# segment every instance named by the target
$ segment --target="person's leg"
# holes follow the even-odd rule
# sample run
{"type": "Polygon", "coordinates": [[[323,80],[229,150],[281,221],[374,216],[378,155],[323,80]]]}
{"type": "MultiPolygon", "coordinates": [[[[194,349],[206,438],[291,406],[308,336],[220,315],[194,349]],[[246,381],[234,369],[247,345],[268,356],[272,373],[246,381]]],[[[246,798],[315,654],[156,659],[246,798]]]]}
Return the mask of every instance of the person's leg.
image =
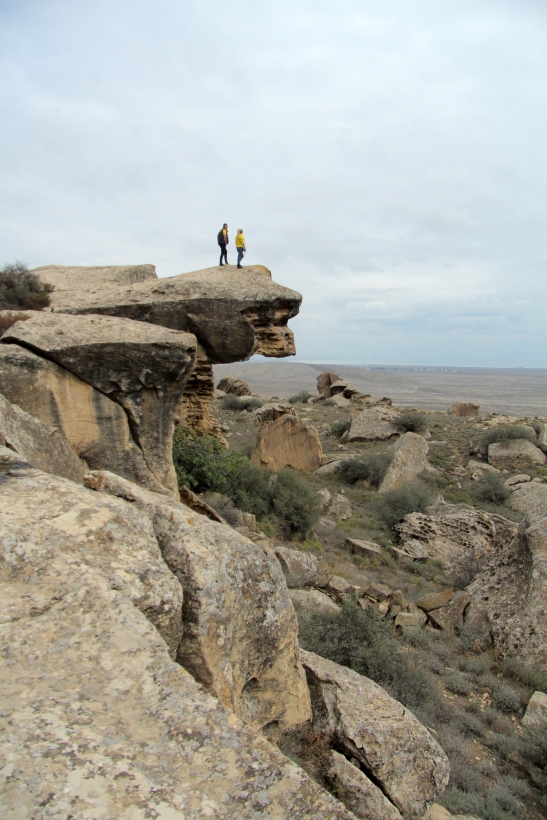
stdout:
{"type": "Polygon", "coordinates": [[[237,250],[238,252],[237,267],[240,268],[242,267],[241,262],[242,262],[243,254],[244,253],[242,248],[238,248],[237,250]]]}
{"type": "Polygon", "coordinates": [[[222,266],[223,264],[223,257],[225,250],[225,246],[220,245],[220,258],[219,265],[222,266]]]}

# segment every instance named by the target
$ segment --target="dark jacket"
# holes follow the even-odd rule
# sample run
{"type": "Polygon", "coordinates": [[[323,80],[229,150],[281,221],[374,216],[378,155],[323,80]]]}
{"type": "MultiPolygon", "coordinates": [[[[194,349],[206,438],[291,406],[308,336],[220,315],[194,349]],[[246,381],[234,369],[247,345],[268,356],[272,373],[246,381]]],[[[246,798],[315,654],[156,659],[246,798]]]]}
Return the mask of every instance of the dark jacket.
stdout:
{"type": "Polygon", "coordinates": [[[220,246],[224,246],[228,244],[229,242],[228,233],[227,229],[226,232],[225,229],[221,229],[218,234],[217,239],[218,245],[220,246]],[[225,237],[224,234],[224,230],[225,231],[225,237]]]}

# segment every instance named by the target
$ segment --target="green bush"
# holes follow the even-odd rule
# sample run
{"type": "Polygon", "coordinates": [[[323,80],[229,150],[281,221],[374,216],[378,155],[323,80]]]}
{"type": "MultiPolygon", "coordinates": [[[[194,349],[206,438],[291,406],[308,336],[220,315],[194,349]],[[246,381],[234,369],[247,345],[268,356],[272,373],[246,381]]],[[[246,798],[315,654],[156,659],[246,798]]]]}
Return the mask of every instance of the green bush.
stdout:
{"type": "Polygon", "coordinates": [[[344,433],[350,429],[351,425],[351,419],[343,419],[336,422],[331,426],[330,431],[331,435],[339,439],[344,433]]]}
{"type": "Polygon", "coordinates": [[[486,472],[483,477],[474,482],[472,488],[472,494],[477,500],[491,502],[497,504],[502,504],[506,501],[510,494],[509,488],[505,487],[501,476],[496,473],[490,472],[486,472]]]}
{"type": "Polygon", "coordinates": [[[391,454],[388,452],[376,452],[362,455],[357,459],[348,459],[343,461],[338,469],[338,473],[344,481],[349,484],[353,484],[360,480],[368,480],[372,486],[378,486],[381,482],[386,473],[391,461],[391,454]]]}
{"type": "Polygon", "coordinates": [[[251,410],[262,406],[262,401],[256,397],[250,396],[237,396],[233,394],[226,394],[222,399],[222,406],[224,409],[241,411],[244,410],[251,410]]]}
{"type": "Polygon", "coordinates": [[[304,390],[292,396],[287,400],[292,404],[297,403],[305,403],[314,395],[305,390],[304,390]]]}
{"type": "Polygon", "coordinates": [[[527,426],[515,424],[500,424],[492,427],[481,436],[480,443],[485,450],[490,444],[500,442],[506,442],[517,439],[527,439],[535,443],[536,437],[534,431],[527,426]]]}
{"type": "Polygon", "coordinates": [[[272,510],[277,517],[290,532],[305,535],[319,519],[321,512],[321,506],[317,495],[304,478],[289,468],[284,468],[271,481],[269,485],[270,493],[270,502],[272,510]]]}
{"type": "Polygon", "coordinates": [[[413,432],[417,433],[424,432],[427,428],[427,422],[424,414],[414,410],[404,411],[395,421],[396,427],[402,432],[413,432]]]}
{"type": "Polygon", "coordinates": [[[53,290],[53,286],[42,283],[38,277],[28,270],[27,266],[19,261],[11,264],[7,263],[0,269],[0,310],[40,310],[50,305],[50,294],[53,290]]]}
{"type": "Polygon", "coordinates": [[[379,495],[375,504],[378,515],[391,529],[407,515],[412,512],[424,512],[433,500],[433,491],[421,482],[407,484],[379,495]]]}
{"type": "Polygon", "coordinates": [[[446,688],[451,692],[458,695],[465,696],[469,695],[473,689],[473,685],[465,675],[457,671],[453,671],[446,681],[446,688]]]}

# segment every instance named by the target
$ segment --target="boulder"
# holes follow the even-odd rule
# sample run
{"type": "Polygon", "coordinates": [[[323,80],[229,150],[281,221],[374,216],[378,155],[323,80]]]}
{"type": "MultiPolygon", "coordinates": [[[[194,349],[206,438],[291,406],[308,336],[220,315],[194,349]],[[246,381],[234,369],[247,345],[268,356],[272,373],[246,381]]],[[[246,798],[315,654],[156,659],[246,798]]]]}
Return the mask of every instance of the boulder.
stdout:
{"type": "Polygon", "coordinates": [[[359,394],[361,392],[345,379],[340,379],[330,384],[330,397],[333,397],[337,395],[341,395],[347,399],[351,399],[355,395],[359,394]]]}
{"type": "Polygon", "coordinates": [[[317,468],[314,472],[318,475],[327,475],[335,473],[339,468],[344,460],[346,460],[346,455],[342,458],[338,458],[323,465],[317,468]]]}
{"type": "Polygon", "coordinates": [[[335,493],[331,498],[326,508],[327,514],[341,520],[349,520],[352,516],[352,509],[350,500],[344,493],[335,493]]]}
{"type": "Polygon", "coordinates": [[[428,612],[428,623],[432,624],[435,628],[444,630],[448,632],[453,632],[457,634],[460,630],[464,623],[467,610],[471,602],[471,598],[466,592],[458,591],[447,604],[440,608],[428,612]]]}
{"type": "Polygon", "coordinates": [[[460,417],[474,417],[479,415],[480,409],[480,405],[475,404],[471,403],[456,403],[451,406],[450,414],[460,417]]]}
{"type": "Polygon", "coordinates": [[[40,356],[53,361],[119,405],[126,414],[132,437],[142,453],[147,466],[160,483],[172,492],[177,494],[177,481],[172,460],[172,441],[175,423],[179,418],[178,408],[187,380],[196,363],[196,338],[187,333],[115,317],[92,315],[75,316],[36,312],[31,318],[13,325],[0,340],[5,344],[14,344],[31,350],[40,356]]]}
{"type": "Polygon", "coordinates": [[[391,588],[388,585],[377,582],[373,582],[366,588],[365,592],[368,597],[376,601],[380,602],[384,601],[390,597],[392,592],[391,588]]]}
{"type": "MultiPolygon", "coordinates": [[[[228,523],[232,528],[247,527],[250,532],[257,532],[257,525],[256,518],[253,514],[244,512],[238,509],[234,503],[229,497],[215,492],[210,491],[203,493],[199,497],[205,504],[214,510],[220,515],[223,522],[228,523]]],[[[197,512],[203,512],[198,509],[197,512]]]]}
{"type": "Polygon", "coordinates": [[[345,542],[346,547],[350,553],[365,558],[382,557],[382,551],[380,546],[372,542],[346,537],[345,542]]]}
{"type": "Polygon", "coordinates": [[[251,391],[248,384],[243,379],[238,379],[232,376],[227,376],[220,380],[217,386],[217,390],[238,396],[252,396],[251,391]]]}
{"type": "Polygon", "coordinates": [[[308,552],[303,552],[278,546],[275,549],[275,553],[280,563],[287,585],[289,589],[294,589],[311,587],[322,588],[326,586],[333,574],[321,567],[316,557],[308,552]]]}
{"type": "Polygon", "coordinates": [[[406,817],[420,816],[428,806],[446,787],[449,776],[449,763],[444,751],[424,726],[404,707],[392,698],[377,684],[353,671],[301,649],[301,659],[305,669],[312,701],[313,727],[320,735],[328,737],[331,745],[349,757],[356,759],[365,775],[377,785],[392,804],[406,817]]]}
{"type": "Polygon", "coordinates": [[[333,574],[325,586],[325,591],[335,599],[338,603],[342,603],[346,596],[352,592],[353,588],[352,584],[344,578],[333,574]]]}
{"type": "Polygon", "coordinates": [[[0,344],[0,391],[10,402],[18,404],[23,410],[39,419],[46,427],[55,427],[69,443],[72,448],[90,467],[110,470],[156,492],[172,494],[157,478],[147,464],[143,452],[134,440],[127,415],[121,406],[101,392],[59,365],[15,344],[0,344]]]}
{"type": "Polygon", "coordinates": [[[358,818],[365,820],[403,820],[402,815],[375,784],[369,779],[359,767],[356,759],[353,764],[344,756],[333,750],[330,754],[325,777],[340,801],[358,818]]]}
{"type": "Polygon", "coordinates": [[[149,518],[167,566],[180,582],[184,595],[183,615],[184,633],[178,649],[177,660],[216,697],[253,727],[260,728],[273,724],[279,729],[306,721],[309,709],[309,700],[301,668],[298,662],[297,623],[280,566],[275,556],[228,527],[208,520],[177,503],[156,495],[112,474],[92,471],[86,478],[86,483],[98,492],[123,498],[149,518]]]}
{"type": "Polygon", "coordinates": [[[307,425],[295,416],[289,415],[284,415],[274,421],[266,424],[259,428],[256,446],[251,456],[252,461],[262,467],[278,471],[286,466],[310,472],[316,470],[321,464],[322,448],[318,433],[313,427],[307,425]]]}
{"type": "Polygon", "coordinates": [[[84,465],[63,434],[55,427],[43,424],[40,420],[10,402],[0,394],[0,442],[42,471],[67,478],[78,483],[83,481],[84,465]]]}
{"type": "Polygon", "coordinates": [[[403,484],[414,481],[424,472],[438,474],[438,471],[431,467],[427,459],[429,446],[422,436],[412,432],[407,432],[398,439],[391,449],[392,458],[378,491],[382,493],[399,487],[403,484]]]}
{"type": "Polygon", "coordinates": [[[422,820],[450,820],[454,817],[449,811],[439,804],[434,803],[423,816],[422,820]]]}
{"type": "Polygon", "coordinates": [[[314,589],[307,590],[299,589],[289,589],[289,596],[297,613],[305,615],[324,614],[334,614],[340,611],[339,607],[329,596],[324,593],[314,589]]]}
{"type": "Polygon", "coordinates": [[[335,405],[339,408],[344,408],[350,406],[350,399],[345,397],[343,393],[337,393],[332,395],[329,401],[330,404],[335,405]]]}
{"type": "Polygon", "coordinates": [[[428,558],[439,561],[447,573],[453,577],[461,577],[470,581],[481,568],[486,565],[490,557],[513,538],[517,528],[516,524],[500,516],[475,509],[468,505],[460,505],[439,503],[428,508],[427,513],[411,513],[399,524],[395,526],[403,550],[416,558],[428,558]]]}
{"type": "Polygon", "coordinates": [[[502,472],[495,467],[485,462],[481,462],[474,460],[470,460],[467,464],[467,470],[473,480],[479,480],[487,473],[494,473],[499,475],[502,472]]]}
{"type": "Polygon", "coordinates": [[[511,489],[517,485],[529,482],[532,478],[526,474],[519,474],[508,479],[504,482],[504,486],[511,489]]]}
{"type": "Polygon", "coordinates": [[[335,383],[340,381],[340,377],[334,373],[330,372],[324,372],[318,376],[317,381],[317,390],[320,395],[326,398],[331,398],[331,385],[335,383]]]}
{"type": "Polygon", "coordinates": [[[517,439],[504,442],[496,442],[489,445],[488,450],[488,462],[500,470],[519,471],[545,465],[547,461],[547,456],[537,447],[530,441],[526,439],[517,439]]]}
{"type": "Polygon", "coordinates": [[[387,440],[399,434],[395,423],[397,418],[397,414],[389,409],[382,407],[373,407],[359,412],[352,421],[348,436],[348,441],[362,441],[387,440]]]}
{"type": "Polygon", "coordinates": [[[547,694],[540,691],[535,691],[529,701],[525,713],[522,719],[522,725],[528,728],[534,728],[547,725],[547,694]]]}
{"type": "Polygon", "coordinates": [[[421,612],[400,612],[396,615],[394,625],[403,632],[409,629],[414,629],[422,627],[426,622],[427,618],[425,614],[421,612]]]}
{"type": "Polygon", "coordinates": [[[452,589],[446,589],[438,593],[431,593],[424,596],[416,601],[416,606],[427,613],[439,609],[448,605],[454,594],[452,589]]]}
{"type": "Polygon", "coordinates": [[[537,446],[545,453],[547,453],[547,426],[544,426],[540,431],[538,435],[538,439],[537,446]]]}
{"type": "Polygon", "coordinates": [[[296,412],[293,406],[287,403],[278,402],[276,403],[268,403],[263,405],[252,412],[251,415],[252,419],[261,424],[267,422],[274,421],[282,416],[287,415],[296,416],[296,412]]]}

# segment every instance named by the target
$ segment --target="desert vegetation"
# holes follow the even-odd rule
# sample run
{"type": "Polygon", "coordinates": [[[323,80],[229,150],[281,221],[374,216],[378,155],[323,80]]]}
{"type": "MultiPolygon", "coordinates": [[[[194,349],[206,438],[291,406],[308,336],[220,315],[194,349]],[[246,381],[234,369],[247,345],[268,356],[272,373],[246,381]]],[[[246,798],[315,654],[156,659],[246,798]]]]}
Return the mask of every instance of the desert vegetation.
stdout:
{"type": "Polygon", "coordinates": [[[0,310],[40,310],[50,305],[50,294],[53,290],[52,286],[42,283],[36,275],[29,271],[27,266],[19,261],[12,263],[6,263],[0,270],[0,310]]]}

